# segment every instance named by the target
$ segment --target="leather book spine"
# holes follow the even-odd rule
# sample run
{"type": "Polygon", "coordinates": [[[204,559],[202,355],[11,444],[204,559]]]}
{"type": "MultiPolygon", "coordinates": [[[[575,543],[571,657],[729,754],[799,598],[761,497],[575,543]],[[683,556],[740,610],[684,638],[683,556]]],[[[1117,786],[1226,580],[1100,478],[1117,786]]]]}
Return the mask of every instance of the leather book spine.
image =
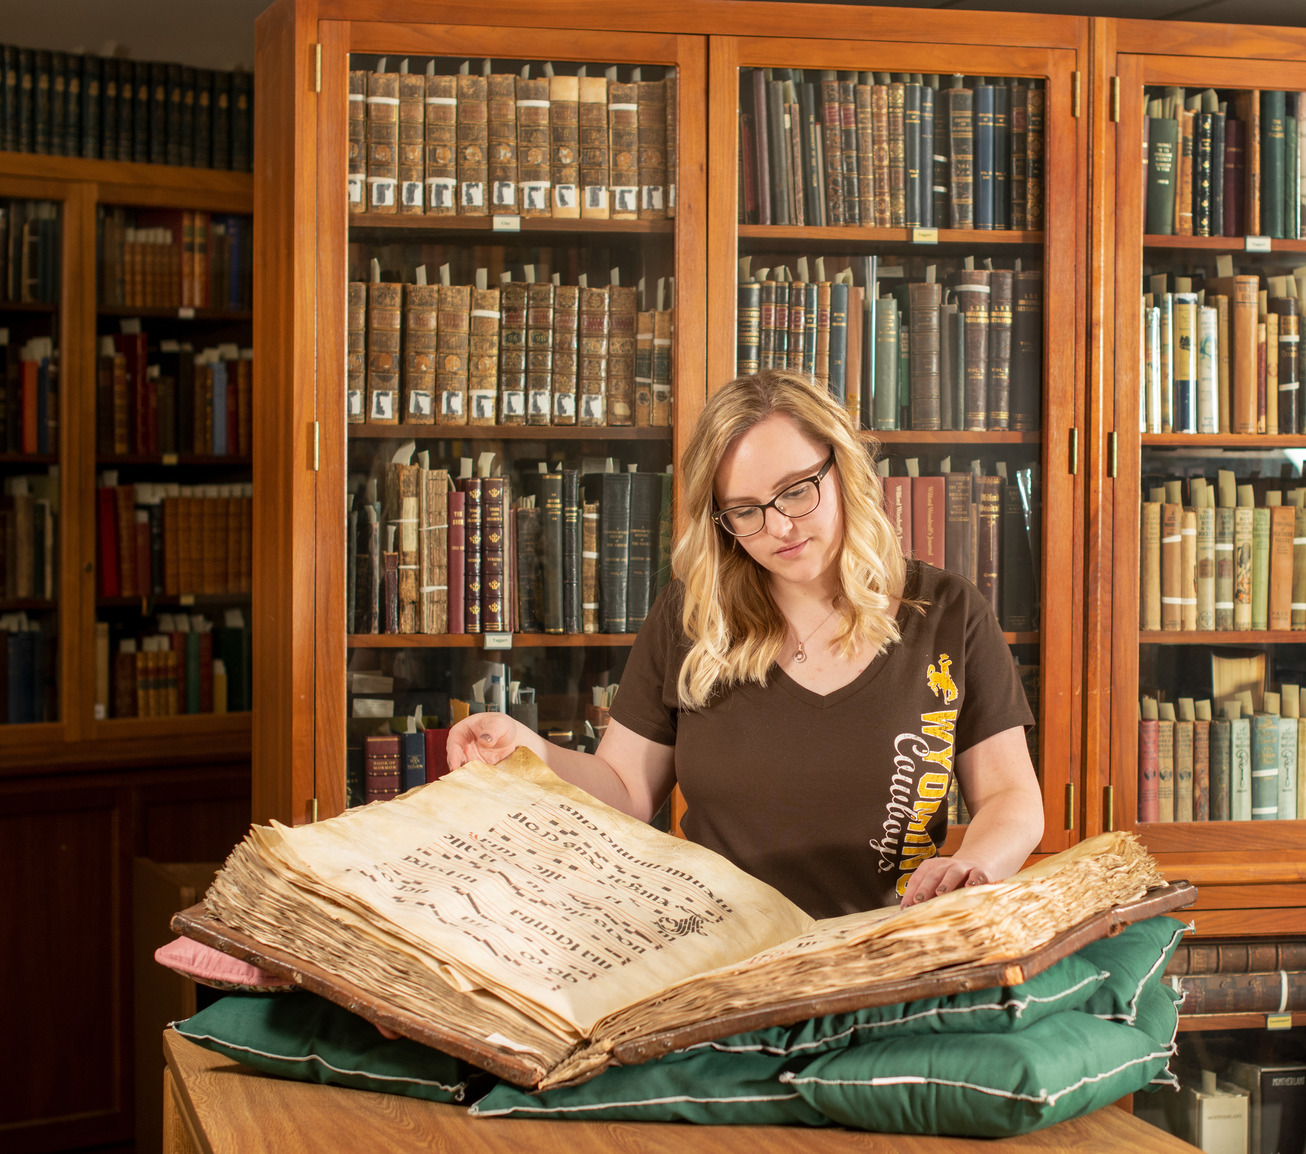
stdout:
{"type": "Polygon", "coordinates": [[[554,294],[554,319],[552,361],[552,388],[553,398],[552,423],[559,425],[575,425],[577,421],[577,379],[579,344],[579,313],[580,289],[573,285],[557,285],[554,294]]]}
{"type": "Polygon", "coordinates": [[[1193,166],[1193,236],[1212,236],[1213,180],[1213,146],[1214,114],[1209,112],[1197,112],[1194,123],[1193,166]]]}
{"type": "Polygon", "coordinates": [[[974,120],[974,168],[973,209],[974,227],[978,230],[992,230],[994,226],[994,119],[995,91],[992,85],[978,84],[973,88],[974,120]]]}
{"type": "Polygon", "coordinates": [[[905,84],[899,80],[888,84],[888,113],[890,227],[902,227],[906,226],[906,193],[905,84]]]}
{"type": "Polygon", "coordinates": [[[1010,428],[1019,431],[1033,431],[1039,429],[1041,408],[1043,351],[1043,271],[1036,269],[1021,269],[1014,274],[1009,380],[1010,384],[1010,428]]]}
{"type": "Polygon", "coordinates": [[[946,569],[968,578],[972,568],[971,523],[973,496],[973,475],[968,472],[950,472],[944,475],[945,520],[944,525],[944,561],[946,569]]]}
{"type": "Polygon", "coordinates": [[[390,282],[369,282],[367,289],[367,390],[365,416],[367,422],[377,424],[396,424],[399,420],[399,382],[401,351],[402,285],[390,282]]]}
{"type": "Polygon", "coordinates": [[[1223,225],[1223,236],[1245,236],[1245,125],[1240,119],[1225,117],[1225,156],[1222,177],[1223,225]]]}
{"type": "Polygon", "coordinates": [[[848,407],[847,375],[849,294],[850,285],[841,281],[829,284],[829,339],[827,377],[827,390],[839,405],[848,407]]]}
{"type": "Polygon", "coordinates": [[[607,287],[581,288],[579,292],[577,381],[578,387],[576,423],[582,426],[601,426],[607,424],[608,356],[610,334],[609,295],[607,287]]]}
{"type": "Polygon", "coordinates": [[[505,425],[523,425],[526,420],[526,386],[528,286],[521,282],[507,282],[500,288],[500,319],[499,402],[498,423],[505,425]]]}
{"type": "Polygon", "coordinates": [[[419,511],[419,566],[421,581],[419,589],[420,619],[419,630],[427,634],[443,634],[448,632],[449,594],[449,473],[443,469],[423,469],[420,480],[425,503],[419,511]]]}
{"type": "Polygon", "coordinates": [[[1196,586],[1197,566],[1197,521],[1195,508],[1182,508],[1180,522],[1180,615],[1181,629],[1192,632],[1196,629],[1197,609],[1197,590],[1196,586]]]}
{"type": "Polygon", "coordinates": [[[875,342],[876,348],[872,398],[873,427],[877,430],[893,430],[899,428],[899,371],[900,315],[896,301],[891,297],[884,297],[877,301],[875,342]]]}
{"type": "Polygon", "coordinates": [[[581,519],[582,523],[580,565],[581,603],[581,620],[582,632],[588,634],[598,633],[599,627],[599,592],[598,575],[600,503],[596,501],[584,501],[581,508],[581,519]]]}
{"type": "Polygon", "coordinates": [[[600,626],[603,633],[623,633],[627,631],[627,593],[628,589],[631,473],[604,473],[602,477],[599,544],[600,626]]]}
{"type": "Polygon", "coordinates": [[[875,224],[875,184],[873,172],[874,146],[872,92],[874,86],[857,82],[853,87],[853,111],[854,119],[858,217],[859,222],[868,228],[875,224]]]}
{"type": "MultiPolygon", "coordinates": [[[[1288,970],[1260,973],[1196,973],[1177,977],[1177,984],[1182,994],[1185,1013],[1202,1014],[1234,1013],[1267,1015],[1306,1009],[1306,973],[1288,970]]],[[[1293,1070],[1294,1080],[1299,1087],[1300,1068],[1293,1070]]],[[[1262,1110],[1270,1106],[1265,1100],[1262,1110]]]]}
{"type": "Polygon", "coordinates": [[[480,75],[459,75],[456,79],[457,90],[456,155],[457,189],[457,210],[459,215],[485,215],[489,213],[488,180],[488,110],[487,77],[480,75]]]}
{"type": "Polygon", "coordinates": [[[988,352],[989,336],[990,276],[988,270],[963,270],[955,274],[953,293],[964,316],[964,396],[963,429],[982,432],[987,428],[988,408],[988,352]]]}
{"type": "Polygon", "coordinates": [[[556,75],[550,78],[550,125],[552,204],[552,217],[570,219],[580,218],[579,124],[578,119],[579,82],[577,77],[556,75]]]}
{"type": "MultiPolygon", "coordinates": [[[[610,186],[609,204],[611,219],[638,219],[640,198],[639,173],[639,91],[636,83],[614,82],[609,83],[608,100],[610,186]]],[[[759,161],[759,189],[765,203],[769,205],[764,154],[759,161]]],[[[761,69],[755,73],[760,81],[761,69]]]]}
{"type": "Polygon", "coordinates": [[[542,593],[541,614],[545,633],[558,634],[564,632],[563,602],[563,514],[562,473],[554,471],[541,475],[540,496],[542,503],[541,533],[542,593]]]}
{"type": "Polygon", "coordinates": [[[507,593],[506,484],[502,477],[485,478],[482,497],[483,526],[482,530],[481,625],[484,632],[503,632],[507,630],[507,593]]]}
{"type": "Polygon", "coordinates": [[[425,210],[428,215],[455,215],[458,210],[457,177],[457,110],[458,106],[457,79],[454,75],[426,75],[424,79],[425,88],[424,125],[425,148],[424,155],[425,210]]]}
{"type": "Polygon", "coordinates": [[[399,564],[399,632],[418,633],[419,575],[418,558],[420,466],[414,465],[392,465],[396,494],[399,564]]]}
{"type": "Polygon", "coordinates": [[[527,290],[526,367],[526,413],[525,424],[532,425],[549,425],[553,408],[552,390],[553,374],[554,308],[554,285],[547,283],[531,283],[527,290]]]}
{"type": "Polygon", "coordinates": [[[515,632],[535,634],[545,631],[541,614],[542,602],[541,540],[543,508],[524,506],[516,509],[514,518],[515,534],[517,621],[515,632]]]}
{"type": "Polygon", "coordinates": [[[1275,820],[1279,817],[1278,795],[1280,767],[1279,760],[1279,718],[1277,714],[1257,713],[1251,717],[1251,753],[1250,820],[1275,820]]]}
{"type": "Polygon", "coordinates": [[[1027,83],[1017,80],[1010,88],[1010,104],[1009,121],[1010,141],[1009,196],[1010,210],[1009,227],[1014,230],[1025,230],[1027,226],[1027,163],[1028,99],[1029,89],[1027,83]]]}
{"type": "Polygon", "coordinates": [[[549,107],[549,77],[527,78],[517,78],[516,87],[518,210],[523,217],[546,217],[551,213],[551,181],[549,107]]]}
{"type": "Polygon", "coordinates": [[[398,77],[397,172],[397,212],[403,214],[422,214],[425,206],[425,78],[422,74],[401,73],[398,77]]]}
{"type": "Polygon", "coordinates": [[[812,286],[802,282],[789,283],[788,317],[787,366],[792,370],[801,371],[806,357],[806,347],[807,315],[812,286]]]}
{"type": "MultiPolygon", "coordinates": [[[[397,213],[399,77],[394,73],[368,72],[367,77],[366,120],[367,199],[366,211],[387,214],[397,213]]],[[[216,146],[214,167],[226,167],[218,163],[216,146]]],[[[215,107],[215,127],[221,113],[215,107]]]]}
{"type": "Polygon", "coordinates": [[[946,91],[948,113],[950,160],[949,187],[951,228],[956,229],[970,229],[974,227],[974,154],[973,89],[958,87],[946,91]]]}
{"type": "Polygon", "coordinates": [[[463,564],[464,582],[464,631],[468,633],[482,633],[482,577],[484,518],[484,478],[462,478],[457,483],[465,498],[464,511],[463,564]]]}
{"type": "Polygon", "coordinates": [[[1293,435],[1305,431],[1302,410],[1298,372],[1299,338],[1299,304],[1295,297],[1274,297],[1268,301],[1269,310],[1278,316],[1278,350],[1277,405],[1278,429],[1281,434],[1293,435]]]}
{"type": "Polygon", "coordinates": [[[437,353],[435,383],[435,411],[437,424],[463,425],[468,423],[469,335],[472,289],[464,285],[440,285],[439,290],[439,308],[436,330],[437,353]]]}
{"type": "Polygon", "coordinates": [[[994,229],[1010,229],[1010,90],[1004,81],[994,85],[993,136],[993,183],[994,229]]]}
{"type": "Polygon", "coordinates": [[[674,328],[674,309],[665,309],[654,312],[654,333],[652,363],[652,412],[651,419],[653,427],[670,427],[672,415],[673,371],[672,347],[674,328]]]}
{"type": "MultiPolygon", "coordinates": [[[[654,330],[654,313],[650,310],[638,310],[636,314],[635,347],[633,372],[634,392],[633,405],[635,427],[650,427],[652,423],[652,369],[654,330]]],[[[741,306],[739,322],[741,326],[745,323],[741,306]]],[[[737,369],[742,376],[747,370],[737,369]]]]}
{"type": "Polygon", "coordinates": [[[941,430],[939,311],[942,297],[942,287],[936,282],[915,282],[910,285],[910,385],[911,427],[915,430],[941,430]]]}
{"type": "MultiPolygon", "coordinates": [[[[771,205],[772,193],[770,178],[769,137],[769,111],[766,96],[765,70],[760,67],[747,70],[752,112],[757,176],[757,224],[773,224],[771,205]]],[[[612,153],[614,195],[617,182],[616,142],[614,138],[612,153]]]]}
{"type": "Polygon", "coordinates": [[[1003,480],[994,474],[974,478],[978,523],[976,567],[977,571],[977,586],[997,617],[1001,610],[1001,533],[1003,498],[1003,480]]]}
{"type": "Polygon", "coordinates": [[[904,199],[904,224],[910,228],[920,227],[922,222],[921,210],[922,198],[921,98],[922,85],[918,80],[904,83],[903,124],[905,184],[904,199]]]}
{"type": "Polygon", "coordinates": [[[466,569],[465,546],[466,522],[466,493],[456,489],[448,492],[447,500],[448,520],[447,581],[448,586],[446,631],[449,635],[466,633],[466,569]]]}
{"type": "Polygon", "coordinates": [[[401,741],[399,735],[369,735],[364,737],[364,774],[366,802],[384,801],[399,795],[402,778],[401,761],[401,741]]]}
{"type": "Polygon", "coordinates": [[[834,226],[845,224],[842,145],[842,113],[838,80],[830,79],[822,82],[820,91],[822,123],[823,184],[825,192],[825,223],[834,226]]]}
{"type": "Polygon", "coordinates": [[[580,182],[581,188],[581,217],[588,219],[609,219],[611,215],[609,201],[610,167],[609,163],[608,80],[605,76],[579,77],[578,121],[580,182]]]}
{"type": "Polygon", "coordinates": [[[1286,95],[1283,91],[1262,91],[1261,96],[1261,225],[1260,234],[1274,238],[1283,238],[1287,235],[1284,218],[1282,190],[1284,186],[1286,153],[1285,125],[1286,95]]]}
{"type": "Polygon", "coordinates": [[[630,498],[626,611],[626,627],[628,632],[637,632],[647,616],[652,600],[657,555],[662,483],[658,473],[636,471],[630,475],[630,498]]]}
{"type": "Polygon", "coordinates": [[[1228,719],[1218,718],[1211,721],[1210,732],[1209,780],[1209,821],[1225,821],[1230,819],[1230,789],[1232,756],[1231,743],[1231,726],[1228,719]]]}
{"type": "Polygon", "coordinates": [[[433,424],[435,419],[437,322],[439,307],[439,285],[403,284],[403,320],[402,335],[403,353],[401,379],[401,406],[402,422],[409,424],[433,424]]]}
{"type": "Polygon", "coordinates": [[[399,631],[399,596],[398,581],[399,555],[397,551],[383,551],[381,555],[382,575],[382,590],[384,605],[384,633],[396,635],[399,631]]]}
{"type": "Polygon", "coordinates": [[[426,775],[425,736],[423,732],[416,731],[399,735],[401,754],[400,789],[402,793],[426,783],[426,775]]]}
{"type": "Polygon", "coordinates": [[[1010,402],[1011,394],[1010,379],[1012,356],[1014,275],[1011,270],[995,269],[990,272],[990,290],[987,407],[987,427],[991,430],[1007,430],[1011,424],[1010,402]]]}
{"type": "Polygon", "coordinates": [[[945,506],[944,479],[941,475],[911,477],[910,495],[912,555],[917,559],[941,569],[945,567],[945,506]]]}
{"type": "Polygon", "coordinates": [[[573,634],[582,633],[581,557],[583,538],[582,511],[582,497],[579,471],[565,468],[562,473],[562,598],[563,632],[573,634]]]}
{"type": "Polygon", "coordinates": [[[1042,81],[1031,82],[1028,98],[1027,133],[1026,144],[1027,162],[1026,166],[1027,176],[1026,202],[1027,208],[1027,229],[1035,231],[1042,230],[1044,226],[1044,189],[1043,184],[1044,162],[1044,130],[1045,90],[1042,81]]]}
{"type": "Polygon", "coordinates": [[[677,202],[679,144],[679,96],[678,75],[669,69],[665,79],[665,123],[666,127],[665,150],[664,204],[667,218],[675,218],[677,202]]]}
{"type": "Polygon", "coordinates": [[[667,215],[666,198],[667,163],[667,109],[666,80],[638,81],[638,126],[637,130],[638,150],[637,170],[639,185],[638,219],[665,219],[667,215]]]}
{"type": "Polygon", "coordinates": [[[501,290],[497,288],[471,289],[468,338],[468,424],[473,425],[494,425],[498,412],[498,397],[501,290]]]}
{"type": "Polygon", "coordinates": [[[910,558],[916,556],[914,549],[914,517],[912,505],[912,478],[898,475],[882,477],[883,501],[885,513],[894,530],[904,557],[910,558]]]}
{"type": "Polygon", "coordinates": [[[634,424],[636,333],[636,290],[634,286],[613,285],[608,288],[609,317],[607,403],[607,424],[615,426],[630,426],[634,424]]]}
{"type": "MultiPolygon", "coordinates": [[[[213,77],[212,117],[212,165],[214,169],[229,170],[231,166],[231,129],[232,117],[231,94],[231,73],[225,70],[214,70],[213,77]]],[[[134,159],[140,160],[139,147],[141,140],[140,96],[141,92],[140,64],[138,62],[136,79],[137,105],[134,159]]]]}
{"type": "Polygon", "coordinates": [[[872,137],[871,167],[872,187],[872,221],[875,228],[887,228],[891,226],[891,149],[889,141],[889,86],[875,83],[871,88],[871,115],[872,137]]]}
{"type": "Polygon", "coordinates": [[[487,79],[487,172],[490,210],[493,215],[517,215],[519,208],[517,197],[518,175],[518,136],[516,118],[516,87],[517,77],[511,74],[492,74],[487,79]]]}
{"type": "Polygon", "coordinates": [[[1159,770],[1159,723],[1156,718],[1146,719],[1140,718],[1138,724],[1138,822],[1143,823],[1157,822],[1159,818],[1158,774],[1159,770]]]}
{"type": "Polygon", "coordinates": [[[1158,723],[1157,756],[1157,821],[1174,822],[1174,777],[1175,721],[1162,719],[1158,723]]]}
{"type": "Polygon", "coordinates": [[[1182,506],[1165,501],[1161,506],[1160,521],[1161,626],[1162,630],[1172,631],[1182,629],[1182,600],[1183,596],[1182,551],[1182,506]]]}

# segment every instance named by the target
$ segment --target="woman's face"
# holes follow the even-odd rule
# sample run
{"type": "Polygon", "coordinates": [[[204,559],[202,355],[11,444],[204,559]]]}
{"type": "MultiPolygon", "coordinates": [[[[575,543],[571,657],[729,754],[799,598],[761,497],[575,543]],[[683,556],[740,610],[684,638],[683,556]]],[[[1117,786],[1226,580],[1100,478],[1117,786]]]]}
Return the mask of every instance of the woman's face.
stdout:
{"type": "MultiPolygon", "coordinates": [[[[714,492],[719,510],[747,504],[763,505],[799,481],[817,475],[831,455],[829,445],[810,439],[788,415],[772,414],[743,434],[728,448],[716,472],[714,492]]],[[[808,515],[790,519],[773,508],[766,508],[764,527],[753,535],[737,538],[736,543],[778,582],[829,587],[837,583],[835,571],[843,536],[843,513],[837,471],[833,466],[820,483],[820,501],[808,515]]]]}

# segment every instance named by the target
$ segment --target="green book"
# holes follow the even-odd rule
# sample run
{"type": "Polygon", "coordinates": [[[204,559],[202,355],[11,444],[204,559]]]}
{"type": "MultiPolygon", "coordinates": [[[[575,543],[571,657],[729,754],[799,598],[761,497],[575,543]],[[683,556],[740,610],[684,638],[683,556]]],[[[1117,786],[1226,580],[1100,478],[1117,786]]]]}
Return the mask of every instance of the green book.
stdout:
{"type": "Polygon", "coordinates": [[[1212,720],[1210,734],[1209,779],[1209,818],[1213,821],[1224,821],[1230,819],[1231,723],[1226,717],[1212,720]]]}
{"type": "Polygon", "coordinates": [[[1251,736],[1250,814],[1251,820],[1276,820],[1278,815],[1279,778],[1280,774],[1279,757],[1279,715],[1260,712],[1251,717],[1251,736]]]}
{"type": "Polygon", "coordinates": [[[1146,210],[1146,233],[1157,235],[1171,235],[1174,231],[1174,221],[1179,132],[1179,120],[1155,116],[1148,116],[1148,164],[1146,210]]]}
{"type": "Polygon", "coordinates": [[[1251,606],[1251,629],[1265,631],[1268,627],[1268,594],[1270,531],[1270,511],[1268,507],[1263,506],[1252,509],[1251,606]]]}
{"type": "Polygon", "coordinates": [[[1262,91],[1261,96],[1261,163],[1262,167],[1261,204],[1261,234],[1273,238],[1285,238],[1284,190],[1286,171],[1286,143],[1285,134],[1286,94],[1281,91],[1262,91]]]}
{"type": "Polygon", "coordinates": [[[1217,506],[1215,510],[1215,583],[1214,628],[1218,630],[1229,630],[1233,628],[1234,582],[1234,509],[1230,506],[1217,506]]]}
{"type": "Polygon", "coordinates": [[[873,422],[875,430],[893,430],[898,428],[899,382],[899,312],[894,298],[880,298],[876,308],[876,348],[872,403],[873,422]]]}
{"type": "Polygon", "coordinates": [[[1297,115],[1285,115],[1285,176],[1283,194],[1285,236],[1290,239],[1300,238],[1299,196],[1300,192],[1298,120],[1297,115]]]}
{"type": "Polygon", "coordinates": [[[1235,820],[1251,820],[1251,772],[1252,760],[1250,719],[1245,716],[1230,720],[1231,769],[1230,784],[1230,819],[1235,820]]]}

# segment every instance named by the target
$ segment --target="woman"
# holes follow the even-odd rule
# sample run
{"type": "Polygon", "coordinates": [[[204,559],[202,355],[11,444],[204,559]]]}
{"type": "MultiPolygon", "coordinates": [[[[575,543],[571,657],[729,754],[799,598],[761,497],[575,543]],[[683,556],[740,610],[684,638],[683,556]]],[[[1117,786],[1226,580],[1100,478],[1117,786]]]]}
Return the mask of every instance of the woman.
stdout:
{"type": "Polygon", "coordinates": [[[959,576],[906,560],[881,504],[881,485],[867,450],[843,409],[801,374],[767,371],[732,381],[709,399],[680,463],[688,527],[673,551],[673,581],[658,597],[632,648],[604,736],[595,755],[561,749],[502,714],[476,714],[452,728],[448,743],[449,764],[499,760],[520,743],[534,750],[562,777],[628,814],[649,821],[678,782],[687,802],[683,831],[779,889],[815,917],[826,917],[896,903],[910,904],[957,888],[1001,879],[1019,868],[1042,834],[1042,801],[1023,733],[1033,720],[997,620],[974,586],[959,576]],[[937,856],[946,830],[946,796],[954,770],[973,818],[955,858],[937,856]]]}

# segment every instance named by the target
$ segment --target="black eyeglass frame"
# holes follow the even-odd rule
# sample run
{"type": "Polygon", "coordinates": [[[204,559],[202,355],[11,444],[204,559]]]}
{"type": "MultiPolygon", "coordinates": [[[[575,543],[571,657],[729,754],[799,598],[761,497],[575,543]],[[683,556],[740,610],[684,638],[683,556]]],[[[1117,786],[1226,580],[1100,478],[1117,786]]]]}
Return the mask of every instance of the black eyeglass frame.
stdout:
{"type": "Polygon", "coordinates": [[[797,520],[809,515],[819,507],[821,496],[820,484],[835,463],[836,454],[833,447],[826,461],[816,474],[798,479],[785,486],[783,491],[766,503],[738,505],[712,512],[711,519],[721,530],[731,537],[742,538],[755,535],[766,528],[766,509],[773,508],[782,516],[790,520],[797,520]],[[792,516],[779,508],[777,502],[783,498],[785,493],[806,482],[812,482],[816,488],[817,502],[809,509],[803,513],[792,516]],[[761,512],[762,520],[758,528],[748,533],[742,534],[734,533],[723,520],[733,511],[756,509],[761,512]]]}

